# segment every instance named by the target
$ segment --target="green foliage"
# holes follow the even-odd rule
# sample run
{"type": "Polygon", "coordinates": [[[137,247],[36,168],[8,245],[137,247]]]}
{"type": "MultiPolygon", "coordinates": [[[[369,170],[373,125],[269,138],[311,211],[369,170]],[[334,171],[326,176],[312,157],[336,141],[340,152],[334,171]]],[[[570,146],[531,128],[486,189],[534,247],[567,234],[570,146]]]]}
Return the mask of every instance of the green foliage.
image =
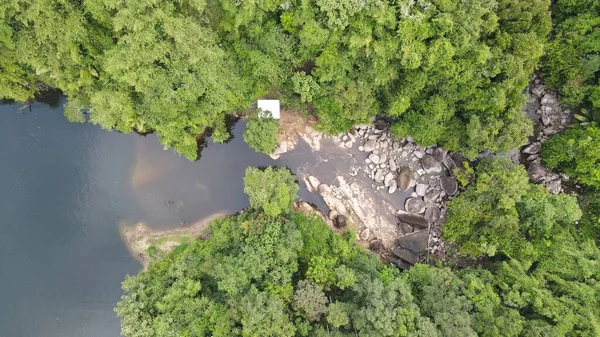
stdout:
{"type": "Polygon", "coordinates": [[[558,0],[553,3],[553,26],[552,39],[547,49],[547,53],[543,62],[544,78],[546,84],[558,89],[562,103],[574,108],[581,109],[585,118],[584,122],[595,121],[600,123],[600,80],[597,74],[600,70],[600,17],[598,13],[600,9],[600,3],[593,0],[558,0]]]}
{"type": "Polygon", "coordinates": [[[463,282],[447,268],[433,269],[423,265],[417,265],[408,272],[408,280],[412,287],[416,300],[420,307],[423,315],[432,318],[433,322],[444,336],[478,336],[471,326],[471,319],[470,312],[472,309],[472,304],[467,297],[461,294],[461,289],[463,282]]]}
{"type": "Polygon", "coordinates": [[[593,241],[579,236],[572,226],[566,225],[555,229],[552,244],[540,252],[533,263],[510,259],[489,263],[486,269],[471,267],[456,271],[445,267],[417,265],[405,273],[384,265],[355,244],[352,235],[342,236],[330,230],[319,216],[290,212],[276,219],[253,211],[213,221],[210,225],[211,238],[203,240],[198,239],[153,263],[146,272],[127,278],[123,284],[125,294],[115,309],[122,321],[122,334],[127,337],[190,336],[431,336],[482,336],[486,337],[547,336],[597,336],[600,330],[600,250],[593,241]],[[326,289],[308,273],[317,258],[329,258],[328,265],[332,270],[344,269],[355,276],[353,285],[340,287],[333,280],[326,289]]]}
{"type": "Polygon", "coordinates": [[[275,169],[271,166],[263,170],[256,168],[247,168],[244,180],[244,191],[249,197],[251,209],[262,210],[267,214],[273,217],[288,212],[293,201],[296,199],[299,188],[292,173],[285,169],[275,169]]]}
{"type": "Polygon", "coordinates": [[[424,328],[435,329],[428,319],[420,316],[417,304],[413,303],[409,287],[405,281],[397,277],[387,282],[381,280],[384,272],[390,274],[379,261],[355,245],[352,237],[342,237],[331,231],[320,217],[292,212],[276,219],[257,212],[245,212],[239,215],[213,221],[210,225],[211,239],[193,241],[185,250],[172,253],[151,265],[147,272],[126,279],[122,286],[126,292],[115,310],[122,319],[122,332],[125,337],[174,336],[324,336],[328,330],[331,336],[386,336],[415,335],[424,328]],[[335,260],[331,265],[333,269],[345,268],[356,275],[356,284],[340,289],[334,285],[328,290],[324,290],[305,272],[316,256],[335,256],[335,260]]]}
{"type": "Polygon", "coordinates": [[[572,128],[559,135],[553,137],[544,143],[542,150],[542,157],[545,163],[548,167],[562,171],[568,175],[579,180],[582,183],[592,187],[600,188],[600,127],[588,127],[586,128],[572,128]]]}
{"type": "Polygon", "coordinates": [[[464,2],[460,1],[452,4],[448,3],[423,10],[422,17],[409,13],[399,25],[401,75],[398,80],[399,85],[393,99],[394,115],[400,115],[397,126],[392,128],[398,136],[409,134],[422,145],[441,144],[451,150],[461,150],[471,160],[480,152],[488,148],[494,151],[507,151],[525,142],[532,128],[520,110],[523,103],[521,91],[528,81],[528,76],[542,52],[543,40],[549,29],[548,6],[550,1],[504,1],[464,2]]]}
{"type": "Polygon", "coordinates": [[[250,147],[259,152],[269,154],[274,152],[278,144],[277,134],[279,127],[278,121],[271,118],[265,118],[253,117],[248,122],[243,136],[245,141],[250,147]]]}
{"type": "Polygon", "coordinates": [[[463,167],[456,167],[452,172],[452,173],[457,180],[460,184],[460,185],[464,187],[468,185],[474,178],[475,176],[475,172],[473,168],[471,166],[468,161],[463,161],[462,166],[463,167]]]}
{"type": "Polygon", "coordinates": [[[297,288],[294,294],[293,307],[299,312],[303,312],[307,319],[312,322],[319,320],[322,314],[326,313],[327,305],[327,299],[321,288],[315,283],[309,280],[302,280],[297,284],[297,288]]]}
{"type": "Polygon", "coordinates": [[[542,249],[552,242],[554,233],[559,227],[571,224],[581,218],[581,213],[574,197],[566,195],[552,195],[542,186],[530,184],[526,173],[523,167],[508,160],[509,159],[482,159],[476,170],[477,176],[475,182],[470,185],[464,193],[449,202],[448,218],[443,230],[445,239],[462,245],[460,251],[475,256],[487,255],[493,256],[499,253],[519,259],[530,260],[536,257],[542,249]]]}
{"type": "Polygon", "coordinates": [[[526,319],[522,335],[529,336],[597,336],[600,332],[600,300],[598,296],[600,289],[600,251],[594,241],[579,237],[573,228],[557,229],[553,243],[534,265],[513,260],[499,263],[495,266],[493,283],[500,289],[499,293],[504,302],[521,312],[526,319]]]}
{"type": "Polygon", "coordinates": [[[314,94],[320,89],[319,85],[316,82],[312,76],[307,75],[303,72],[296,72],[292,77],[293,88],[295,93],[299,94],[302,103],[308,102],[312,102],[314,94]]]}
{"type": "MultiPolygon", "coordinates": [[[[123,132],[155,131],[163,144],[194,160],[198,156],[195,136],[212,127],[219,141],[227,139],[222,127],[224,116],[271,92],[278,92],[284,102],[297,102],[307,105],[298,110],[313,112],[320,118],[320,130],[336,134],[381,113],[395,119],[393,130],[400,136],[411,134],[421,145],[440,144],[451,150],[461,150],[470,158],[487,149],[494,151],[511,150],[525,141],[532,127],[521,111],[523,100],[521,93],[542,52],[545,37],[549,30],[548,0],[433,1],[429,2],[371,0],[357,2],[324,0],[282,1],[173,1],[161,0],[146,2],[124,0],[117,3],[109,1],[20,0],[0,4],[0,88],[3,96],[20,100],[28,98],[44,84],[62,90],[69,99],[68,119],[82,122],[86,113],[90,122],[123,132]]],[[[591,55],[585,68],[592,72],[597,62],[591,55]]]]}
{"type": "Polygon", "coordinates": [[[583,214],[581,221],[581,228],[583,228],[585,233],[587,237],[592,237],[598,240],[600,239],[600,192],[593,190],[585,190],[581,195],[579,199],[579,203],[582,210],[583,214]]]}

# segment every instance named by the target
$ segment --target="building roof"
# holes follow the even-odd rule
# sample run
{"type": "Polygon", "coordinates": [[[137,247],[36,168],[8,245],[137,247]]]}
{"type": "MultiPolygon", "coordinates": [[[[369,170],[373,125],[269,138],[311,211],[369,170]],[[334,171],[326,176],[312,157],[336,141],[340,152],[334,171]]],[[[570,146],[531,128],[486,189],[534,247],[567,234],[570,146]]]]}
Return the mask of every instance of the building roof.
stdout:
{"type": "MultiPolygon", "coordinates": [[[[257,108],[263,111],[264,112],[270,112],[271,117],[275,119],[279,119],[280,117],[280,101],[278,100],[258,100],[257,103],[257,108]]],[[[263,114],[261,113],[260,117],[263,117],[263,114]]]]}

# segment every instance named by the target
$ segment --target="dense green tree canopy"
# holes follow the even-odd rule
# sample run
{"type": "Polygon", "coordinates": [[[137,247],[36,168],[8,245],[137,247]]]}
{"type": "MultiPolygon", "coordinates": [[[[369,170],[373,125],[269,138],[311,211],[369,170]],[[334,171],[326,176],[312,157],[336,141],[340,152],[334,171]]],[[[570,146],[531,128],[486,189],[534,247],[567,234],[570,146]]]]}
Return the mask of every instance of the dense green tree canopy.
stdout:
{"type": "Polygon", "coordinates": [[[249,197],[251,208],[264,211],[264,213],[274,217],[287,212],[295,199],[296,199],[299,188],[292,173],[288,170],[284,168],[278,168],[268,167],[264,169],[254,168],[247,168],[244,179],[244,191],[249,197]]]}
{"type": "Polygon", "coordinates": [[[211,238],[204,240],[198,239],[151,265],[148,271],[126,279],[122,286],[126,292],[115,310],[122,319],[122,332],[125,337],[200,336],[369,336],[420,336],[425,337],[484,336],[488,337],[509,336],[596,336],[600,331],[600,252],[592,240],[582,240],[569,227],[556,229],[553,243],[532,263],[511,259],[490,264],[487,269],[468,268],[459,271],[419,264],[402,274],[394,266],[387,266],[355,244],[353,236],[336,234],[316,215],[309,216],[292,211],[276,218],[251,210],[239,215],[213,221],[210,226],[211,238]]]}
{"type": "Polygon", "coordinates": [[[279,125],[278,121],[271,118],[259,118],[253,117],[248,122],[243,136],[245,141],[250,147],[259,152],[270,154],[274,152],[278,145],[277,132],[279,128],[279,125]]]}
{"type": "Polygon", "coordinates": [[[89,120],[106,128],[122,131],[155,131],[165,146],[173,148],[190,159],[197,158],[195,137],[209,126],[224,136],[224,115],[248,106],[253,100],[266,94],[277,95],[289,106],[317,113],[322,131],[339,132],[381,113],[395,120],[393,131],[400,136],[411,135],[422,145],[442,144],[451,150],[464,151],[470,159],[485,149],[496,151],[509,150],[524,143],[531,127],[521,112],[522,92],[542,50],[549,27],[548,0],[424,1],[340,1],[322,0],[216,1],[52,0],[18,0],[0,3],[0,95],[19,100],[28,98],[43,84],[61,89],[70,99],[64,114],[73,121],[89,120]]]}
{"type": "Polygon", "coordinates": [[[593,0],[556,0],[552,6],[553,26],[552,38],[547,50],[547,54],[544,60],[544,77],[546,84],[558,90],[562,102],[579,110],[584,110],[582,115],[590,119],[600,122],[600,78],[598,74],[600,70],[600,2],[593,0]]]}
{"type": "Polygon", "coordinates": [[[334,336],[383,336],[413,335],[421,329],[435,329],[428,319],[421,317],[406,282],[397,277],[397,272],[381,264],[372,256],[368,256],[355,245],[351,236],[343,237],[329,230],[320,218],[291,212],[285,217],[275,218],[254,212],[246,212],[241,215],[214,221],[211,226],[212,237],[205,241],[197,240],[184,250],[174,253],[152,265],[147,272],[127,279],[123,285],[126,292],[116,310],[122,320],[122,332],[126,337],[174,336],[328,336],[327,331],[334,336]]]}
{"type": "Polygon", "coordinates": [[[546,165],[551,168],[559,170],[578,180],[582,183],[591,187],[600,188],[600,128],[596,127],[589,127],[585,128],[572,128],[559,135],[553,137],[544,143],[542,150],[542,157],[546,165]]]}
{"type": "Polygon", "coordinates": [[[501,253],[516,258],[528,260],[535,258],[540,251],[551,242],[557,229],[563,226],[572,224],[582,216],[575,197],[563,194],[557,195],[550,194],[543,186],[531,184],[523,167],[507,159],[482,159],[476,170],[476,181],[468,186],[465,192],[449,202],[448,218],[443,228],[444,239],[461,244],[462,252],[475,256],[485,255],[492,256],[501,253]]]}

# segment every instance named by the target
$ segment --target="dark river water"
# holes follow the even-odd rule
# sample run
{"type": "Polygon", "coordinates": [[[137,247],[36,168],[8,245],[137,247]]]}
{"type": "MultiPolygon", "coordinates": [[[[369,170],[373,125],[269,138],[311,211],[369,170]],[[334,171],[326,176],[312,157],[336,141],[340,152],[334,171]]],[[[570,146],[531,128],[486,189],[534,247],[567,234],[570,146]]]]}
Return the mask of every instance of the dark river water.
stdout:
{"type": "MultiPolygon", "coordinates": [[[[212,144],[209,140],[198,162],[190,162],[171,151],[164,151],[155,136],[127,135],[106,131],[94,125],[68,123],[62,114],[62,101],[54,107],[36,101],[31,107],[19,112],[19,104],[0,104],[0,337],[85,336],[119,336],[119,320],[112,310],[122,293],[120,284],[127,274],[137,274],[142,266],[131,257],[119,234],[119,225],[144,221],[154,228],[170,228],[197,221],[219,212],[236,212],[249,205],[243,190],[243,177],[246,167],[274,165],[301,167],[309,161],[308,151],[303,151],[302,145],[276,162],[267,156],[250,150],[242,140],[244,122],[238,122],[233,129],[233,140],[226,144],[212,144]]],[[[300,194],[301,198],[322,207],[321,199],[302,188],[300,194]]]]}

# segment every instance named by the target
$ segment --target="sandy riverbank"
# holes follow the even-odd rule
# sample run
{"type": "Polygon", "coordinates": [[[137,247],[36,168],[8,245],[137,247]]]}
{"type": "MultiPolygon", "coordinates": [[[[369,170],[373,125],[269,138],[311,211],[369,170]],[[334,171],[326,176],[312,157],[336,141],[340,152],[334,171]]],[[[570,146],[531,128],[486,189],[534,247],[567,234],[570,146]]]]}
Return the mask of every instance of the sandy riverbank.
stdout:
{"type": "Polygon", "coordinates": [[[187,227],[165,230],[155,230],[150,228],[143,222],[132,224],[121,223],[120,228],[120,232],[121,236],[131,253],[143,266],[143,270],[146,271],[150,263],[170,252],[176,247],[182,244],[188,244],[194,239],[202,235],[209,227],[210,222],[215,219],[227,216],[231,214],[227,212],[218,212],[187,227]]]}

